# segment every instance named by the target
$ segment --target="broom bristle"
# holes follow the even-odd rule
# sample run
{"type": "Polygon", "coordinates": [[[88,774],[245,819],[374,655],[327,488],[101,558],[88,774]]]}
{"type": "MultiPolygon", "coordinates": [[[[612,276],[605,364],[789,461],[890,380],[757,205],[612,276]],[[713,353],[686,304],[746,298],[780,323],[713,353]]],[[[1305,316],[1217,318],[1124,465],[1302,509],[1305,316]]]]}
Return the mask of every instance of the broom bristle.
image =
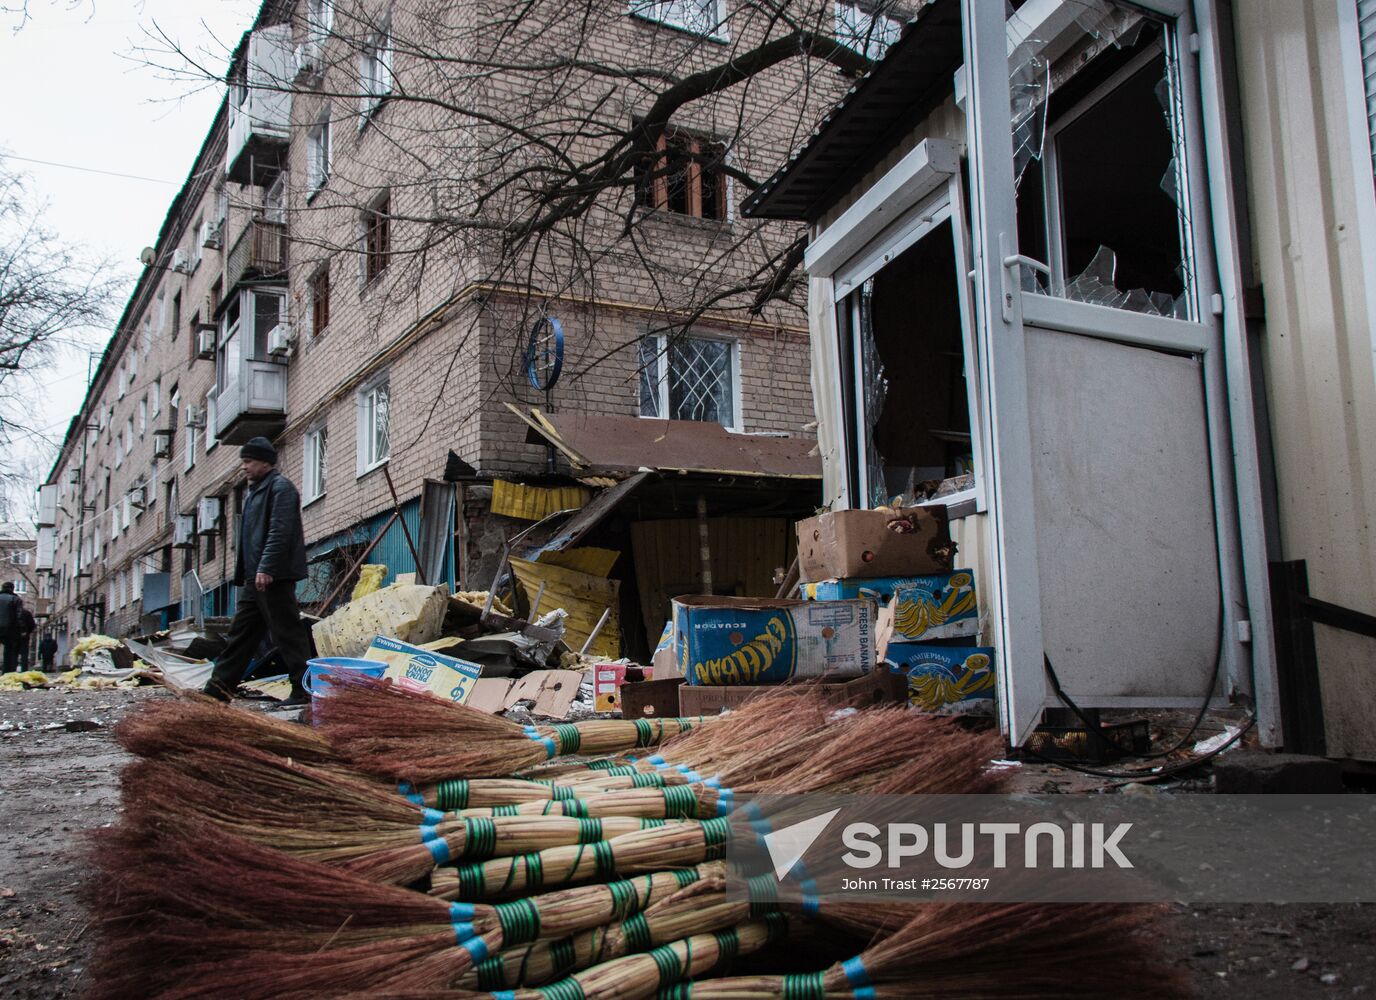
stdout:
{"type": "Polygon", "coordinates": [[[154,758],[177,754],[204,746],[210,740],[252,747],[278,756],[308,763],[338,765],[345,763],[323,734],[309,727],[272,718],[262,713],[233,708],[199,695],[145,702],[116,724],[114,734],[121,746],[135,756],[154,758]]]}

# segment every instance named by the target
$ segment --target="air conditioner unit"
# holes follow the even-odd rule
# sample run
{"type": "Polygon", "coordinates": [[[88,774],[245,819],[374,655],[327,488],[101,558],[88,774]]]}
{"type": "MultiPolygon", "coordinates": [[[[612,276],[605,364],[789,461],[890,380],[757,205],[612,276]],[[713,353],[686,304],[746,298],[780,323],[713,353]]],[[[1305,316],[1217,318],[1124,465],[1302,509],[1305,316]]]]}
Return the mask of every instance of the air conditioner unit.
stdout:
{"type": "Polygon", "coordinates": [[[172,270],[181,273],[186,274],[190,273],[192,269],[191,258],[187,250],[179,248],[173,251],[172,260],[172,270]]]}
{"type": "Polygon", "coordinates": [[[196,334],[196,340],[197,358],[205,360],[213,359],[215,354],[217,328],[213,325],[204,324],[197,327],[196,334]]]}
{"type": "Polygon", "coordinates": [[[199,236],[202,248],[220,250],[223,246],[223,232],[224,220],[207,220],[203,222],[199,236]]]}
{"type": "Polygon", "coordinates": [[[313,77],[319,74],[321,70],[319,46],[314,42],[306,42],[296,46],[294,50],[294,58],[297,81],[313,77]]]}
{"type": "Polygon", "coordinates": [[[153,458],[169,458],[171,454],[173,432],[169,429],[155,429],[153,433],[153,458]]]}
{"type": "Polygon", "coordinates": [[[217,531],[221,515],[222,505],[222,498],[214,496],[202,497],[198,505],[197,526],[199,534],[212,534],[217,531]]]}
{"type": "Polygon", "coordinates": [[[81,480],[81,469],[72,469],[69,473],[68,480],[71,485],[75,486],[80,484],[81,480]]]}
{"type": "Polygon", "coordinates": [[[144,510],[147,506],[146,497],[146,488],[141,485],[131,486],[127,493],[127,496],[132,506],[140,510],[144,510]]]}
{"type": "Polygon", "coordinates": [[[196,518],[189,515],[178,515],[174,520],[173,546],[181,548],[195,548],[196,518]]]}
{"type": "Polygon", "coordinates": [[[184,423],[186,427],[197,428],[204,428],[206,425],[206,417],[203,409],[193,404],[189,404],[186,408],[184,423]]]}
{"type": "Polygon", "coordinates": [[[288,323],[280,323],[269,331],[267,339],[268,351],[272,356],[283,356],[288,354],[294,345],[296,337],[293,328],[288,323]]]}

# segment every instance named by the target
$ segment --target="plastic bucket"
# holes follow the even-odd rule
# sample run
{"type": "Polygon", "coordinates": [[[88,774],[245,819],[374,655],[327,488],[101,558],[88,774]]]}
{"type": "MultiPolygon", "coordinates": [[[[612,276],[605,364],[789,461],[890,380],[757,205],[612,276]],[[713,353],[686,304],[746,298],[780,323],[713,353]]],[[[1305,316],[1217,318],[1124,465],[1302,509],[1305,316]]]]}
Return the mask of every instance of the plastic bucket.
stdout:
{"type": "Polygon", "coordinates": [[[373,660],[341,657],[322,657],[308,660],[305,684],[313,698],[328,696],[328,691],[331,686],[327,674],[350,672],[374,678],[381,678],[388,664],[373,660]]]}

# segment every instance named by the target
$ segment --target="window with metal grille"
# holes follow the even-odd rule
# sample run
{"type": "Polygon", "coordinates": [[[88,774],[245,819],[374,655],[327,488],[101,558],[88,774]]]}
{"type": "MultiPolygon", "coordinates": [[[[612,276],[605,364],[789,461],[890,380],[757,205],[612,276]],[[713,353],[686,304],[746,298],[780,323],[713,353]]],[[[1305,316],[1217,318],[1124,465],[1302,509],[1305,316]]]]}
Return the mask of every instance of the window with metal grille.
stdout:
{"type": "Polygon", "coordinates": [[[737,427],[736,393],[738,361],[736,345],[731,341],[695,336],[678,336],[667,340],[662,336],[649,335],[641,339],[639,349],[640,391],[640,415],[646,417],[715,422],[729,428],[737,427]]]}
{"type": "Polygon", "coordinates": [[[630,11],[633,15],[665,24],[695,34],[724,39],[726,32],[724,13],[718,0],[630,0],[630,11]]]}
{"type": "Polygon", "coordinates": [[[361,391],[358,397],[358,429],[357,474],[361,476],[387,461],[390,454],[390,388],[386,379],[379,379],[361,391]]]}
{"type": "Polygon", "coordinates": [[[644,208],[715,220],[727,220],[727,183],[723,168],[726,156],[726,145],[683,132],[661,134],[656,146],[656,155],[643,159],[636,172],[636,202],[644,208]]]}
{"type": "Polygon", "coordinates": [[[383,196],[363,213],[364,275],[365,284],[371,282],[385,270],[390,261],[390,194],[383,196]]]}

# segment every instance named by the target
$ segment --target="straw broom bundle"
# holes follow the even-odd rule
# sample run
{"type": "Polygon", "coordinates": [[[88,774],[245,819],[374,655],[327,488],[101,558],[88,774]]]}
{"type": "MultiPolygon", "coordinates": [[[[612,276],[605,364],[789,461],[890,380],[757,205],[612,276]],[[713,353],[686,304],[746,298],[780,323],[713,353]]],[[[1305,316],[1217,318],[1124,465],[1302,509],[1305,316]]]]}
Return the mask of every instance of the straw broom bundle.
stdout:
{"type": "Polygon", "coordinates": [[[208,739],[254,748],[281,757],[319,766],[342,766],[346,764],[322,733],[309,727],[274,719],[262,713],[238,710],[201,696],[146,701],[115,725],[114,734],[121,746],[136,757],[155,758],[178,754],[204,745],[208,739]]]}
{"type": "Polygon", "coordinates": [[[436,781],[455,776],[486,777],[507,775],[562,754],[583,753],[601,754],[654,745],[691,727],[694,721],[675,719],[591,722],[550,727],[525,727],[463,706],[364,677],[333,677],[331,696],[321,701],[314,711],[329,738],[359,769],[383,777],[416,781],[436,781]]]}
{"type": "MultiPolygon", "coordinates": [[[[900,709],[870,711],[842,719],[829,727],[825,738],[810,736],[780,749],[768,765],[757,768],[764,776],[747,786],[760,793],[791,794],[837,790],[891,794],[942,794],[997,791],[1004,779],[983,767],[992,737],[971,733],[948,722],[900,709]]],[[[456,900],[509,896],[548,887],[643,872],[667,865],[689,865],[719,857],[732,830],[730,818],[713,818],[700,823],[634,832],[596,844],[553,848],[533,854],[463,866],[453,872],[437,871],[432,879],[431,893],[456,900]]],[[[744,772],[727,776],[752,781],[744,772]]]]}
{"type": "Polygon", "coordinates": [[[690,886],[618,924],[598,928],[562,939],[541,941],[497,953],[453,984],[458,989],[496,990],[541,985],[582,969],[696,934],[720,931],[775,910],[774,905],[727,899],[724,879],[709,878],[690,886]]]}
{"type": "Polygon", "coordinates": [[[560,845],[585,843],[665,824],[665,820],[623,817],[581,819],[552,816],[523,816],[448,820],[441,812],[421,809],[395,795],[349,784],[343,779],[245,749],[239,757],[223,751],[207,750],[183,755],[175,768],[164,761],[140,761],[126,769],[122,777],[127,823],[151,826],[195,823],[381,881],[402,885],[422,877],[438,864],[466,858],[479,859],[525,853],[560,845]]]}
{"type": "Polygon", "coordinates": [[[219,959],[196,974],[210,996],[272,996],[280,992],[278,981],[290,977],[303,988],[339,991],[361,982],[358,976],[382,977],[395,967],[409,967],[428,984],[445,985],[499,949],[543,938],[559,938],[624,919],[704,876],[722,877],[720,865],[668,872],[493,906],[450,904],[413,891],[382,885],[216,832],[183,829],[168,837],[117,829],[99,832],[93,858],[105,872],[95,899],[97,913],[109,914],[119,935],[120,953],[105,956],[103,974],[117,979],[137,974],[122,956],[147,956],[152,949],[139,947],[139,934],[194,919],[213,925],[216,933],[281,928],[285,946],[268,962],[263,949],[219,959]],[[328,949],[316,958],[315,949],[296,950],[291,936],[309,932],[335,932],[342,928],[392,928],[387,941],[328,949]],[[348,967],[351,978],[339,978],[338,969],[348,967]]]}
{"type": "MultiPolygon", "coordinates": [[[[1164,962],[1151,926],[1158,912],[1150,907],[1113,904],[1066,904],[1024,903],[988,905],[929,903],[912,907],[916,915],[905,925],[857,957],[811,974],[698,980],[660,991],[660,1000],[766,1000],[780,996],[797,1000],[821,1000],[868,995],[895,1000],[985,997],[1057,1000],[1061,998],[1127,996],[1149,1000],[1174,1000],[1191,995],[1182,973],[1164,962]]],[[[620,993],[621,1000],[650,995],[620,993]]]]}

